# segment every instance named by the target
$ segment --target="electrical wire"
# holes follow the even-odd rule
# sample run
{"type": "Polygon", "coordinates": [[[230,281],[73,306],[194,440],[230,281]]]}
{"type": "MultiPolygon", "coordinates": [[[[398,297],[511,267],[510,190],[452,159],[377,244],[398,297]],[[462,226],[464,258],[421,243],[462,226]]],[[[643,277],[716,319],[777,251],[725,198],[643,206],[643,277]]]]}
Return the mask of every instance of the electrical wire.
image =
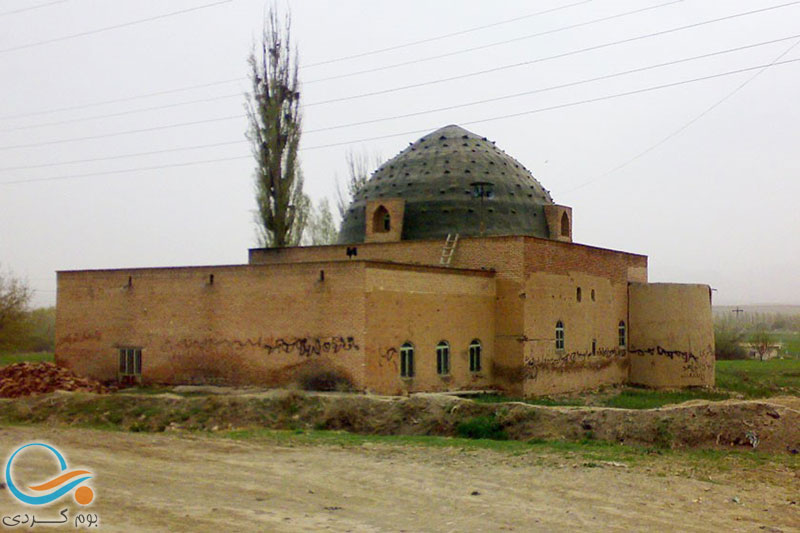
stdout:
{"type": "MultiPolygon", "coordinates": [[[[337,102],[348,101],[415,88],[468,78],[509,69],[553,60],[610,47],[695,28],[710,24],[790,6],[800,4],[800,0],[795,0],[788,3],[735,14],[638,36],[592,46],[555,55],[517,63],[429,81],[376,91],[310,103],[303,107],[309,107],[337,102]]],[[[186,122],[110,133],[102,135],[96,135],[36,143],[0,146],[0,151],[24,148],[29,148],[123,135],[146,132],[206,123],[244,118],[246,114],[238,114],[225,117],[186,122]]]]}
{"type": "MultiPolygon", "coordinates": [[[[618,93],[514,113],[490,117],[465,122],[461,124],[469,125],[507,119],[549,111],[615,99],[684,85],[739,74],[769,67],[791,64],[800,62],[799,58],[733,70],[705,76],[618,93]]],[[[21,180],[1,181],[0,185],[25,184],[107,175],[121,174],[141,171],[180,167],[193,166],[210,163],[249,159],[253,155],[245,155],[211,159],[118,170],[21,180]]],[[[398,133],[305,147],[300,150],[306,151],[346,145],[375,140],[380,140],[429,132],[432,128],[427,128],[398,133]]]]}
{"type": "Polygon", "coordinates": [[[582,183],[571,189],[564,192],[567,193],[576,191],[605,178],[614,173],[624,168],[660,147],[679,135],[732,97],[787,55],[800,44],[800,40],[798,40],[775,58],[771,63],[762,67],[728,93],[678,128],[654,144],[641,151],[629,159],[598,176],[582,183]]]}
{"type": "Polygon", "coordinates": [[[584,22],[560,27],[554,29],[496,42],[441,54],[363,70],[315,79],[302,83],[306,85],[326,81],[342,79],[364,74],[383,71],[464,54],[543,36],[613,20],[683,2],[685,0],[673,0],[664,3],[584,22]]]}
{"type": "Polygon", "coordinates": [[[113,30],[153,21],[179,15],[204,9],[232,2],[234,0],[221,0],[215,2],[151,17],[145,18],[105,27],[60,37],[35,42],[8,48],[0,49],[0,53],[6,53],[64,41],[113,30]]]}
{"type": "MultiPolygon", "coordinates": [[[[207,83],[197,84],[136,95],[86,103],[82,104],[38,111],[14,114],[0,116],[0,120],[6,120],[81,109],[123,102],[175,93],[244,81],[248,79],[247,77],[238,77],[207,83]]],[[[521,16],[463,30],[403,44],[322,61],[299,67],[302,69],[372,55],[456,36],[521,20],[592,2],[594,0],[583,0],[583,1],[552,9],[521,16]]]]}
{"type": "Polygon", "coordinates": [[[593,0],[584,0],[579,2],[545,10],[488,24],[433,37],[423,39],[370,51],[363,52],[308,64],[301,68],[310,68],[323,65],[370,56],[413,46],[437,41],[456,36],[464,35],[469,33],[539,16],[589,3],[593,0]]]}
{"type": "MultiPolygon", "coordinates": [[[[315,133],[412,117],[489,103],[581,85],[598,81],[602,81],[627,75],[717,56],[800,38],[800,33],[789,36],[760,42],[670,61],[576,81],[485,99],[409,113],[308,130],[303,133],[315,133]]],[[[61,162],[26,166],[2,167],[0,171],[35,169],[70,164],[102,161],[141,156],[237,144],[248,142],[244,140],[239,140],[143,152],[122,155],[73,160],[61,162]]],[[[241,118],[247,115],[236,115],[232,117],[223,117],[212,121],[228,120],[232,118],[241,118]]],[[[118,134],[139,133],[152,130],[148,128],[144,130],[132,130],[118,134]]],[[[194,124],[198,121],[169,126],[175,127],[194,124]]],[[[91,136],[92,139],[109,137],[114,133],[100,136],[91,136]]]]}
{"type": "Polygon", "coordinates": [[[68,0],[56,0],[48,3],[41,4],[24,8],[21,8],[0,13],[0,17],[2,17],[21,13],[39,9],[57,4],[63,3],[68,0]]]}
{"type": "Polygon", "coordinates": [[[791,2],[775,6],[735,14],[660,31],[593,46],[542,58],[516,63],[449,77],[376,91],[321,101],[304,105],[310,107],[325,104],[348,101],[380,95],[452,81],[460,80],[551,60],[566,57],[610,47],[633,42],[695,28],[710,24],[756,14],[800,4],[800,0],[796,0],[791,2]]]}
{"type": "MultiPolygon", "coordinates": [[[[613,78],[663,67],[734,52],[798,38],[800,34],[761,42],[667,62],[573,82],[492,98],[405,114],[309,130],[303,133],[312,133],[380,122],[388,120],[413,117],[430,113],[455,109],[529,95],[613,78]]],[[[127,115],[140,112],[159,110],[198,103],[202,103],[235,97],[241,97],[240,92],[232,95],[226,95],[215,97],[121,112],[69,120],[53,122],[0,130],[2,132],[73,123],[127,115]]],[[[231,118],[239,118],[246,115],[236,115],[231,118]]]]}

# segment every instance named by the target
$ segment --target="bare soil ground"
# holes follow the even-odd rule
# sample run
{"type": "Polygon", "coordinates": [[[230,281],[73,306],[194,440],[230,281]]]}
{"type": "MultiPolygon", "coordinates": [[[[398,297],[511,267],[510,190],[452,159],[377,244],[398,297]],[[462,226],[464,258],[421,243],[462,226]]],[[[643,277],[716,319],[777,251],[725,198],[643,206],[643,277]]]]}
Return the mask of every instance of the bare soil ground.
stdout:
{"type": "MultiPolygon", "coordinates": [[[[588,531],[779,532],[800,531],[800,479],[796,471],[769,464],[746,471],[717,471],[701,480],[677,474],[687,466],[680,457],[656,458],[651,462],[623,467],[614,463],[590,465],[569,454],[536,451],[514,454],[481,449],[439,448],[376,444],[356,446],[286,445],[260,441],[237,441],[194,432],[151,434],[46,427],[40,426],[0,428],[0,447],[4,454],[25,442],[44,441],[59,447],[73,466],[85,466],[97,475],[92,483],[96,497],[90,512],[99,513],[101,529],[109,531],[335,531],[340,532],[417,531],[588,531]]],[[[45,464],[20,463],[18,473],[26,479],[45,479],[53,474],[45,464]]],[[[4,514],[21,507],[5,489],[0,492],[0,511],[4,514]]],[[[73,501],[63,500],[74,512],[81,510],[73,501]]]]}

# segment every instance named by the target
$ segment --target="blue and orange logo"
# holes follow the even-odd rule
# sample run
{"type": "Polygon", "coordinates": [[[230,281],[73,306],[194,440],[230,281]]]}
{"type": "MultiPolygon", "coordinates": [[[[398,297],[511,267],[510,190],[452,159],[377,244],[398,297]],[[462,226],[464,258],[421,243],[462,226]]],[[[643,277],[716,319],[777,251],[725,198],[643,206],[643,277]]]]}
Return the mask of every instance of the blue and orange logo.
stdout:
{"type": "Polygon", "coordinates": [[[5,477],[7,486],[10,491],[19,501],[31,505],[45,505],[53,502],[74,490],[74,500],[81,505],[88,505],[94,499],[94,493],[90,487],[83,484],[93,477],[90,471],[84,470],[73,470],[67,471],[67,464],[61,453],[50,445],[41,443],[31,443],[20,447],[8,459],[5,470],[5,477]],[[31,491],[43,494],[35,495],[30,495],[21,491],[14,482],[11,473],[12,463],[21,451],[33,447],[42,447],[53,453],[58,462],[60,469],[60,474],[46,482],[27,487],[31,491]]]}

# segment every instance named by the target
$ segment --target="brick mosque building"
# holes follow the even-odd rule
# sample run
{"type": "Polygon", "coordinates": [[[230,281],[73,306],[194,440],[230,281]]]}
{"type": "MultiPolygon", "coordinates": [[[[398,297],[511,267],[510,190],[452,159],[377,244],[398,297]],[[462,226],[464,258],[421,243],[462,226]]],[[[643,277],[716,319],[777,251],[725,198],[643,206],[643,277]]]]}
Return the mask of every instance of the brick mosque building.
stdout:
{"type": "Polygon", "coordinates": [[[79,373],[102,379],[133,379],[148,383],[216,383],[287,387],[304,374],[330,370],[349,380],[356,389],[385,394],[431,391],[498,389],[525,396],[572,392],[610,384],[631,383],[654,387],[714,386],[714,355],[710,289],[707,285],[647,283],[647,257],[572,242],[573,214],[571,208],[557,204],[528,170],[485,138],[451,125],[424,136],[377,169],[353,202],[343,220],[338,245],[250,249],[248,264],[58,272],[56,362],[79,373]]]}

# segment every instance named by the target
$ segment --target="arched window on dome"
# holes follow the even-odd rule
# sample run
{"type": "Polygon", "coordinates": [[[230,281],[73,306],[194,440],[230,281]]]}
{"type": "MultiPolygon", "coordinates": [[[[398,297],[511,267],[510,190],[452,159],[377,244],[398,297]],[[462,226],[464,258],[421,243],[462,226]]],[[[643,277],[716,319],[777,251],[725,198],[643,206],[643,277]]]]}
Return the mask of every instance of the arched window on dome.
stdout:
{"type": "Polygon", "coordinates": [[[372,228],[374,233],[385,233],[390,231],[391,227],[391,217],[387,209],[381,204],[375,211],[373,215],[372,228]]]}
{"type": "Polygon", "coordinates": [[[566,212],[563,212],[561,219],[561,235],[565,237],[570,237],[570,223],[569,218],[566,212]]]}

